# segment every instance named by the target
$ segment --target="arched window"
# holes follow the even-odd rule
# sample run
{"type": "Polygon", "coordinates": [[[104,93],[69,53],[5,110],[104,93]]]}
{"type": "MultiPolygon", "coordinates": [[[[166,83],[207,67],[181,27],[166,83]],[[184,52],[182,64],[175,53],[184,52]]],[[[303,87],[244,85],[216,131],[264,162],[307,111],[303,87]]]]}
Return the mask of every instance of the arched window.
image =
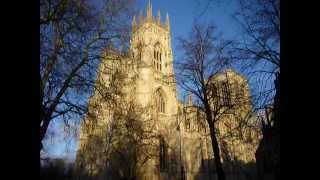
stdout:
{"type": "Polygon", "coordinates": [[[239,91],[238,89],[239,93],[238,91],[240,97],[243,98],[244,98],[245,94],[245,85],[244,84],[240,84],[239,87],[239,91]]]}
{"type": "Polygon", "coordinates": [[[157,71],[159,68],[159,64],[157,60],[156,61],[156,67],[157,71]]]}
{"type": "Polygon", "coordinates": [[[215,100],[217,96],[217,88],[215,84],[213,84],[212,87],[212,96],[215,100]]]}
{"type": "Polygon", "coordinates": [[[138,60],[141,60],[142,56],[142,52],[143,46],[141,42],[139,42],[136,47],[136,48],[138,52],[137,51],[138,58],[137,56],[138,60]]]}
{"type": "Polygon", "coordinates": [[[160,54],[160,58],[159,65],[160,63],[160,68],[159,68],[161,72],[162,61],[161,63],[161,52],[160,54]]]}
{"type": "Polygon", "coordinates": [[[158,41],[154,46],[154,67],[157,71],[161,71],[162,69],[162,55],[161,51],[160,44],[158,41]]]}
{"type": "Polygon", "coordinates": [[[167,155],[167,146],[163,137],[161,137],[160,140],[160,170],[164,170],[167,169],[167,161],[166,163],[167,155]]]}
{"type": "Polygon", "coordinates": [[[245,87],[243,83],[235,82],[234,85],[234,90],[236,98],[236,102],[239,103],[240,103],[244,102],[245,98],[245,87]]]}
{"type": "Polygon", "coordinates": [[[186,129],[190,129],[190,120],[191,119],[187,118],[185,120],[185,127],[186,129]]]}
{"type": "Polygon", "coordinates": [[[191,122],[190,115],[186,110],[187,109],[183,109],[184,115],[184,121],[185,129],[190,129],[190,125],[191,127],[190,123],[191,124],[190,120],[191,122]]]}
{"type": "Polygon", "coordinates": [[[165,101],[163,95],[160,90],[157,90],[156,95],[156,107],[158,112],[165,113],[166,105],[165,106],[165,101]]]}
{"type": "Polygon", "coordinates": [[[183,118],[182,119],[182,115],[180,107],[178,107],[178,110],[176,118],[177,122],[177,130],[180,130],[180,123],[183,118]]]}
{"type": "Polygon", "coordinates": [[[230,90],[229,83],[225,82],[223,82],[222,85],[223,102],[223,105],[226,106],[230,106],[231,104],[230,90]]]}

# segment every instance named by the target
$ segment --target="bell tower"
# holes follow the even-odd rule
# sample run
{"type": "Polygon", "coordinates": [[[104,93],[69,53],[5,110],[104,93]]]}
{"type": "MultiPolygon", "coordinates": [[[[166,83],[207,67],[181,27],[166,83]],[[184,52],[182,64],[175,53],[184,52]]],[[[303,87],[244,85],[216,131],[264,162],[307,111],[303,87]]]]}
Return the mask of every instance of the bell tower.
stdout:
{"type": "MultiPolygon", "coordinates": [[[[152,95],[157,89],[161,88],[167,98],[166,102],[174,104],[176,96],[176,87],[173,66],[173,57],[171,45],[170,22],[168,13],[167,12],[165,22],[161,22],[161,14],[160,10],[157,11],[157,15],[155,18],[152,13],[153,12],[152,5],[149,0],[146,11],[146,15],[145,17],[141,11],[138,17],[134,16],[132,22],[132,35],[130,43],[130,50],[133,58],[137,65],[139,77],[137,83],[137,95],[140,96],[140,102],[145,105],[152,100],[152,95]]],[[[175,109],[174,107],[169,107],[167,108],[175,109]]],[[[169,113],[171,111],[165,111],[169,113]]]]}
{"type": "Polygon", "coordinates": [[[161,21],[161,13],[159,9],[157,13],[157,17],[153,17],[152,10],[152,6],[149,0],[146,12],[146,16],[143,16],[142,12],[140,12],[139,17],[134,16],[132,22],[131,51],[136,60],[144,62],[141,65],[148,66],[152,66],[154,71],[160,72],[163,74],[169,74],[173,73],[173,69],[172,62],[173,62],[171,45],[170,24],[169,17],[168,13],[166,16],[166,20],[163,24],[161,21]]]}

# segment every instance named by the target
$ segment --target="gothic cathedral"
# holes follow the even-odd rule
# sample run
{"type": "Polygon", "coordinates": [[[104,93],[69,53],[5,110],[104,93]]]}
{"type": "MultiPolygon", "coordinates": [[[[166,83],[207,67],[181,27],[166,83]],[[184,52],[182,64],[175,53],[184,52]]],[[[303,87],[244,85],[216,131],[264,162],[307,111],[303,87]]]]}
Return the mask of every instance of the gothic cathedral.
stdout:
{"type": "MultiPolygon", "coordinates": [[[[191,94],[186,102],[178,101],[173,64],[173,54],[171,46],[170,23],[167,13],[165,23],[161,22],[160,10],[155,18],[152,14],[152,6],[149,1],[146,16],[140,15],[132,20],[132,33],[129,54],[121,55],[111,48],[106,51],[105,58],[101,63],[95,93],[89,100],[89,112],[81,126],[79,146],[77,154],[77,167],[88,176],[94,176],[98,179],[118,179],[127,178],[152,180],[163,179],[216,179],[210,135],[207,125],[201,121],[203,117],[197,108],[193,106],[191,94]]],[[[222,155],[223,161],[232,160],[245,163],[255,162],[254,154],[259,137],[251,131],[243,132],[246,140],[237,140],[222,138],[227,134],[229,126],[237,126],[237,118],[228,115],[218,128],[222,154],[224,149],[231,153],[222,155]],[[248,138],[256,143],[247,143],[248,138]],[[225,127],[226,123],[230,125],[225,127]]],[[[231,85],[224,88],[224,90],[237,93],[241,92],[241,97],[249,97],[248,85],[244,77],[229,69],[213,77],[211,81],[220,82],[225,82],[226,77],[230,79],[231,85]]],[[[239,115],[244,116],[251,107],[249,101],[239,115]]],[[[236,170],[230,167],[230,172],[236,170]]]]}

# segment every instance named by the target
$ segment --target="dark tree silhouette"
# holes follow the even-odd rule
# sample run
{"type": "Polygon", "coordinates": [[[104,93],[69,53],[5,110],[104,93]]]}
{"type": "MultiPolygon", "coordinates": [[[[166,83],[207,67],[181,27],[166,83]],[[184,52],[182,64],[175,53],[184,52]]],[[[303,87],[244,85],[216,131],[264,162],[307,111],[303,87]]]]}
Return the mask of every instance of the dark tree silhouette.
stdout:
{"type": "Polygon", "coordinates": [[[258,79],[260,83],[255,85],[256,93],[253,98],[255,106],[257,110],[264,109],[266,112],[261,119],[263,138],[261,141],[257,151],[256,157],[260,179],[263,179],[263,174],[272,173],[274,178],[279,178],[280,166],[280,120],[279,116],[280,104],[280,22],[280,0],[239,0],[240,7],[235,16],[237,20],[240,24],[243,30],[243,37],[242,39],[235,48],[234,55],[236,61],[243,67],[244,71],[249,71],[248,74],[253,78],[258,79]]]}
{"type": "Polygon", "coordinates": [[[182,87],[185,90],[193,94],[199,102],[198,107],[205,115],[205,120],[210,130],[210,134],[214,156],[215,165],[219,180],[225,180],[226,178],[222,166],[219,143],[218,142],[216,124],[223,116],[227,111],[235,107],[231,103],[227,106],[223,103],[221,103],[222,98],[219,94],[213,93],[213,84],[210,78],[222,71],[228,61],[228,56],[224,50],[233,43],[229,41],[225,41],[220,37],[215,35],[216,29],[213,25],[203,25],[195,23],[193,26],[189,37],[185,39],[180,37],[180,45],[184,54],[182,57],[176,64],[178,70],[177,77],[178,85],[182,87]]]}
{"type": "MultiPolygon", "coordinates": [[[[87,120],[83,121],[81,127],[82,135],[86,137],[84,141],[80,141],[80,147],[77,156],[76,172],[81,177],[89,176],[93,178],[128,179],[136,179],[140,177],[140,172],[148,160],[158,156],[158,145],[154,139],[158,139],[158,135],[153,131],[156,120],[151,118],[146,118],[145,115],[148,114],[152,108],[152,104],[145,109],[135,102],[135,91],[126,89],[132,87],[135,82],[135,76],[138,73],[131,67],[134,65],[129,63],[137,63],[136,59],[130,59],[128,57],[114,61],[107,60],[102,62],[100,66],[100,71],[96,83],[96,89],[95,93],[90,99],[87,120]],[[107,101],[100,91],[110,88],[113,93],[111,98],[113,99],[112,104],[107,101]],[[130,79],[129,73],[134,74],[130,79]],[[113,116],[108,116],[110,111],[113,116]],[[95,170],[97,174],[92,174],[95,170]]],[[[117,55],[107,51],[108,56],[117,55]]]]}
{"type": "Polygon", "coordinates": [[[127,37],[130,27],[129,19],[133,1],[129,0],[117,1],[99,1],[99,7],[91,1],[83,0],[41,0],[40,3],[40,97],[40,134],[39,148],[41,152],[43,146],[42,141],[52,120],[64,120],[65,124],[70,119],[75,118],[84,114],[87,110],[86,104],[87,104],[86,98],[91,92],[94,86],[94,80],[97,69],[97,65],[100,59],[102,52],[107,45],[113,44],[117,47],[124,42],[127,37]]]}
{"type": "Polygon", "coordinates": [[[264,108],[273,104],[273,101],[276,89],[273,85],[273,81],[276,77],[276,73],[280,73],[280,0],[239,0],[239,8],[234,17],[240,25],[242,32],[242,38],[234,47],[233,55],[234,63],[239,64],[244,72],[247,72],[249,78],[255,79],[259,81],[259,83],[255,84],[255,94],[254,101],[256,109],[264,108]]]}

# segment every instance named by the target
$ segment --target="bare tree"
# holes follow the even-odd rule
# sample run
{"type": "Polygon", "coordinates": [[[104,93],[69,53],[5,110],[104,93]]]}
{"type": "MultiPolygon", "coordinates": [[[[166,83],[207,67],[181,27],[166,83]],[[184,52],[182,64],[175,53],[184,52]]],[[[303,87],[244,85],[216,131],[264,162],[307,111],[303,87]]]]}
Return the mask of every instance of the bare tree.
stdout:
{"type": "MultiPolygon", "coordinates": [[[[280,134],[280,120],[279,115],[280,103],[279,99],[280,93],[280,87],[279,83],[280,79],[280,0],[238,0],[237,9],[233,17],[240,26],[240,38],[234,41],[230,50],[230,56],[232,56],[233,64],[239,68],[248,78],[252,86],[252,94],[251,98],[254,106],[253,113],[256,113],[262,110],[268,110],[272,109],[272,116],[267,121],[266,118],[260,118],[261,128],[263,134],[263,138],[260,144],[258,151],[261,152],[261,148],[270,152],[263,152],[266,154],[271,154],[275,158],[267,157],[268,161],[274,161],[272,167],[279,167],[280,157],[280,144],[279,140],[280,134]],[[270,146],[268,147],[260,147],[263,146],[270,146]]],[[[208,4],[215,2],[219,2],[219,0],[209,0],[208,4]]],[[[279,172],[279,169],[273,170],[279,172]]]]}
{"type": "Polygon", "coordinates": [[[158,136],[154,130],[155,123],[155,119],[148,116],[153,108],[151,105],[144,108],[136,103],[134,85],[136,83],[137,73],[136,69],[138,65],[137,59],[133,58],[130,53],[121,54],[121,51],[112,48],[106,51],[104,58],[100,65],[99,72],[95,85],[95,94],[90,98],[87,116],[82,123],[82,133],[85,137],[86,141],[81,141],[80,148],[77,154],[77,163],[78,173],[88,172],[88,176],[94,177],[101,176],[116,179],[126,178],[127,179],[136,179],[141,175],[140,171],[149,159],[158,156],[157,150],[158,146],[157,142],[158,136]]]}
{"type": "Polygon", "coordinates": [[[94,79],[97,72],[97,68],[102,52],[108,45],[112,44],[118,47],[121,44],[125,45],[125,39],[128,38],[130,13],[133,1],[129,0],[115,1],[108,0],[100,1],[95,4],[91,1],[81,0],[41,0],[40,3],[40,100],[40,137],[39,146],[40,152],[43,146],[42,141],[45,136],[50,123],[55,119],[62,120],[66,123],[71,119],[77,119],[77,116],[82,116],[87,110],[87,98],[92,92],[95,83],[94,79]]]}
{"type": "Polygon", "coordinates": [[[279,177],[280,167],[280,120],[279,115],[280,103],[279,99],[280,95],[280,19],[280,0],[248,0],[250,1],[239,0],[240,7],[235,16],[236,19],[243,29],[243,36],[239,43],[235,47],[234,55],[236,62],[241,65],[244,71],[247,71],[249,77],[254,80],[258,80],[260,82],[254,84],[255,93],[253,96],[256,111],[272,109],[272,112],[265,113],[264,118],[261,118],[263,137],[258,148],[256,156],[260,179],[262,178],[263,174],[272,173],[274,178],[279,177]],[[272,115],[269,117],[268,113],[272,115]]]}
{"type": "MultiPolygon", "coordinates": [[[[217,136],[217,122],[222,119],[224,114],[228,113],[229,110],[234,108],[236,104],[229,103],[231,104],[220,103],[223,97],[221,93],[216,93],[212,79],[216,75],[220,73],[222,69],[226,67],[228,60],[228,56],[225,51],[233,42],[225,41],[214,33],[216,33],[216,28],[212,25],[202,25],[195,23],[188,39],[180,38],[180,45],[184,53],[182,59],[179,60],[176,65],[178,70],[177,74],[178,84],[185,90],[192,93],[195,96],[198,103],[198,108],[204,112],[207,125],[209,126],[215,164],[219,180],[223,180],[226,179],[222,164],[219,144],[217,136]]],[[[225,85],[231,84],[227,80],[225,85]]]]}
{"type": "Polygon", "coordinates": [[[80,150],[83,152],[78,152],[77,163],[81,163],[88,168],[81,170],[85,172],[88,172],[90,176],[105,176],[117,179],[121,178],[134,179],[139,175],[139,168],[143,166],[146,161],[152,156],[150,149],[152,144],[147,143],[146,139],[151,138],[152,131],[144,128],[144,123],[141,116],[143,113],[132,103],[126,103],[125,106],[119,106],[113,109],[113,117],[107,121],[109,121],[106,126],[100,126],[96,124],[92,125],[93,120],[83,128],[87,128],[88,134],[87,144],[80,150]]]}
{"type": "Polygon", "coordinates": [[[275,92],[275,86],[273,85],[273,81],[276,77],[276,73],[280,73],[280,0],[248,0],[250,1],[239,0],[239,8],[235,14],[235,18],[240,25],[242,32],[242,37],[238,43],[234,47],[234,61],[241,66],[243,70],[247,72],[249,78],[250,78],[261,83],[255,83],[255,91],[256,91],[254,99],[257,109],[272,105],[275,92]]]}
{"type": "Polygon", "coordinates": [[[118,113],[119,117],[116,118],[117,123],[117,127],[113,133],[113,141],[110,154],[109,161],[113,170],[126,172],[124,177],[128,179],[134,179],[138,178],[140,174],[139,172],[146,162],[150,159],[158,156],[157,150],[158,146],[156,139],[158,139],[158,135],[154,132],[153,133],[153,128],[146,127],[146,123],[150,124],[151,119],[146,120],[142,116],[148,113],[134,103],[129,103],[124,107],[120,109],[118,113]],[[115,164],[119,164],[115,166],[115,164]]]}
{"type": "MultiPolygon", "coordinates": [[[[233,64],[237,66],[244,73],[245,73],[252,83],[254,92],[252,97],[256,110],[272,105],[275,94],[275,88],[272,81],[276,78],[276,73],[280,73],[280,0],[239,0],[233,2],[236,8],[234,14],[232,15],[234,19],[239,26],[239,37],[235,37],[232,51],[230,51],[230,55],[234,61],[233,64]]],[[[220,3],[231,3],[232,1],[208,0],[198,4],[205,7],[199,11],[200,13],[197,19],[201,19],[203,14],[207,13],[211,5],[217,5],[220,3]]]]}

